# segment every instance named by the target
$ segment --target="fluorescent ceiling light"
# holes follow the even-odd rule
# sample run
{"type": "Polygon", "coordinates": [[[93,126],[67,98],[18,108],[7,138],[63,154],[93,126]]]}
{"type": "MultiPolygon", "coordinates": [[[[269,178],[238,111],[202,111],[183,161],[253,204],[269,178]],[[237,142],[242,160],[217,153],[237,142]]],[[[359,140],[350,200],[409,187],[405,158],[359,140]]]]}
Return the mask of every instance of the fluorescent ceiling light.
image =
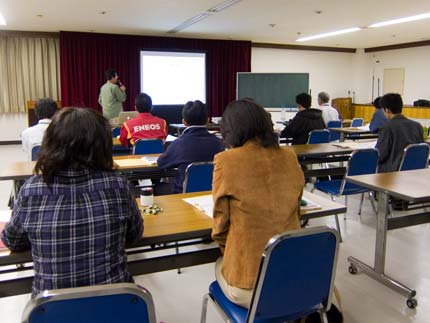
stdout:
{"type": "Polygon", "coordinates": [[[180,31],[202,20],[209,16],[209,14],[207,13],[202,13],[200,14],[195,16],[191,18],[172,29],[167,32],[169,33],[175,33],[180,31]]]}
{"type": "Polygon", "coordinates": [[[426,13],[424,14],[420,14],[418,15],[401,18],[391,20],[373,24],[368,27],[374,28],[375,27],[381,27],[396,24],[407,22],[415,21],[425,19],[430,18],[430,13],[426,13]]]}
{"type": "Polygon", "coordinates": [[[6,22],[1,13],[0,14],[0,25],[6,25],[6,22]]]}
{"type": "Polygon", "coordinates": [[[241,1],[242,0],[227,0],[213,7],[206,11],[211,12],[219,12],[241,1]]]}
{"type": "Polygon", "coordinates": [[[355,27],[354,28],[350,28],[332,32],[325,33],[317,35],[307,37],[303,37],[296,40],[296,41],[301,42],[317,39],[322,38],[334,36],[338,35],[343,34],[354,32],[361,30],[361,28],[355,27]]]}

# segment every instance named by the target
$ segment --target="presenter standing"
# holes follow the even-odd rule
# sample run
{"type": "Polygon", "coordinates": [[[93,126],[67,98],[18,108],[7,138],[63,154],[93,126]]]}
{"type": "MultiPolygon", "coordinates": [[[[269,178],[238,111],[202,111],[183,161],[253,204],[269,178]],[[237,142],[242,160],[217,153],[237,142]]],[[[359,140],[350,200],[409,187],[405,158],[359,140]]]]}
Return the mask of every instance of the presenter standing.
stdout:
{"type": "Polygon", "coordinates": [[[109,119],[117,118],[119,114],[123,109],[122,104],[126,99],[126,92],[125,94],[126,87],[119,81],[119,77],[117,72],[112,69],[107,69],[105,73],[106,75],[107,81],[101,88],[98,102],[102,106],[103,112],[103,116],[109,119]]]}

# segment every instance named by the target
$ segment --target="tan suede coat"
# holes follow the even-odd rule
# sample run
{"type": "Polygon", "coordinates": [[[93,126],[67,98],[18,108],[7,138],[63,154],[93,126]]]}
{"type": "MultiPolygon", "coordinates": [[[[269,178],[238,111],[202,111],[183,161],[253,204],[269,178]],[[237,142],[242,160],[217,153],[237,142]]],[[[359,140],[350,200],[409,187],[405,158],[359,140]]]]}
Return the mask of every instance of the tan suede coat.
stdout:
{"type": "Polygon", "coordinates": [[[253,141],[249,141],[242,147],[234,148],[216,155],[214,161],[213,189],[214,207],[214,222],[212,232],[212,237],[219,245],[223,254],[222,274],[227,282],[233,286],[246,289],[253,289],[255,284],[261,257],[267,243],[273,236],[282,232],[299,228],[300,200],[304,185],[304,176],[294,152],[288,148],[263,148],[253,141]]]}

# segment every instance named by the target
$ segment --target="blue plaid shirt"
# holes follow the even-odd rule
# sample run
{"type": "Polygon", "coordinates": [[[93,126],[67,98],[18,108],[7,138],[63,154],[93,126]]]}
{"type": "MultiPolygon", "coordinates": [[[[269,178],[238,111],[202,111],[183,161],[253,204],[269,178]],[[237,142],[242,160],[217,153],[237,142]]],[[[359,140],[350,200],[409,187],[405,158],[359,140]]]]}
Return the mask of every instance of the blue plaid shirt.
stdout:
{"type": "Polygon", "coordinates": [[[81,170],[62,172],[55,176],[53,183],[47,185],[40,176],[34,176],[28,179],[21,189],[13,210],[11,220],[6,225],[1,237],[4,243],[13,251],[19,251],[31,248],[35,274],[33,284],[33,296],[43,290],[132,281],[132,277],[128,271],[125,245],[134,243],[142,238],[143,228],[143,221],[127,180],[114,172],[81,170]]]}

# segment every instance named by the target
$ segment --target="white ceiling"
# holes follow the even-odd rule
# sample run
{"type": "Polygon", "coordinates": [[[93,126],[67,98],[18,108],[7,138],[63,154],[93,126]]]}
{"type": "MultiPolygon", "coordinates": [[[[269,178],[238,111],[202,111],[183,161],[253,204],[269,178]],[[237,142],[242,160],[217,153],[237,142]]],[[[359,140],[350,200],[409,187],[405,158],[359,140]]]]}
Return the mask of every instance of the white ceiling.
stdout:
{"type": "MultiPolygon", "coordinates": [[[[364,27],[376,22],[430,12],[430,0],[242,0],[241,2],[218,13],[212,13],[209,17],[173,35],[177,37],[230,39],[270,43],[362,48],[426,40],[430,40],[430,19],[385,27],[364,30],[354,33],[301,43],[296,42],[296,38],[353,27],[364,27]],[[322,14],[316,14],[315,10],[322,10],[322,14]],[[268,24],[277,24],[273,28],[268,24]]],[[[168,31],[188,19],[201,13],[224,1],[222,0],[103,0],[0,0],[0,11],[7,22],[7,26],[0,26],[4,30],[49,31],[73,31],[149,35],[172,36],[168,31]],[[106,11],[106,15],[101,15],[100,11],[106,11]]]]}

